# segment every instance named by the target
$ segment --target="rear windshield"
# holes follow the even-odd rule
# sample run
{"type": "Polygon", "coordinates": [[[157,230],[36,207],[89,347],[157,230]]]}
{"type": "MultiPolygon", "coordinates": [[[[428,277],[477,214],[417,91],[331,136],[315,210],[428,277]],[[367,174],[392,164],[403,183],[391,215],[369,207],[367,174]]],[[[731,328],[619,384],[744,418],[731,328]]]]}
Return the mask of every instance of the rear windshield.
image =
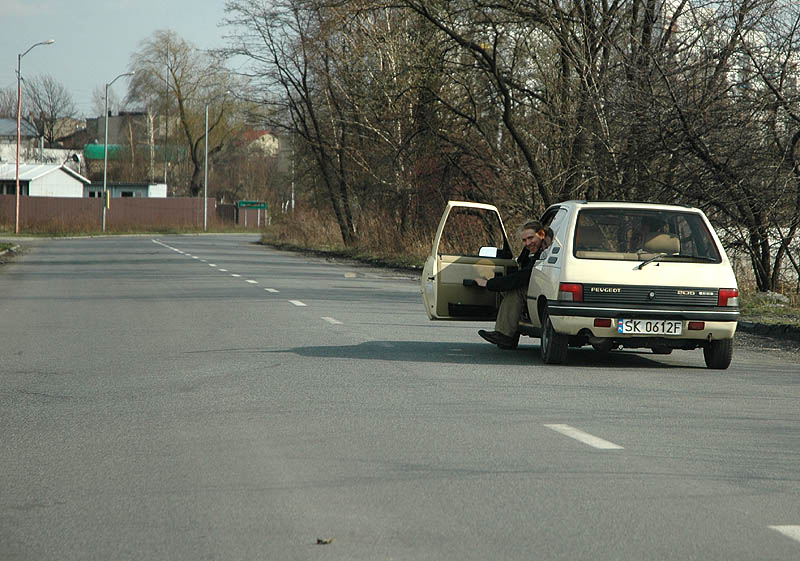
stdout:
{"type": "Polygon", "coordinates": [[[665,261],[696,262],[721,262],[721,256],[712,237],[701,216],[693,212],[609,208],[605,209],[586,209],[579,212],[574,238],[573,251],[576,258],[636,261],[642,261],[655,258],[665,261]]]}

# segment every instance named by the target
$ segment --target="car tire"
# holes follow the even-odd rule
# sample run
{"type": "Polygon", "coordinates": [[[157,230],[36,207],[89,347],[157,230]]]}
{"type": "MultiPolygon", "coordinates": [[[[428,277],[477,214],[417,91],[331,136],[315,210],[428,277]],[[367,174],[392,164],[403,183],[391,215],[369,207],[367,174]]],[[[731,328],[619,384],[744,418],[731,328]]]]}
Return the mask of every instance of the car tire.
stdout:
{"type": "Polygon", "coordinates": [[[713,369],[727,369],[731,363],[733,351],[733,338],[729,339],[711,340],[703,349],[705,362],[707,367],[713,369]]]}
{"type": "Polygon", "coordinates": [[[540,341],[541,356],[544,363],[549,364],[559,364],[563,363],[567,355],[569,338],[568,335],[557,333],[554,329],[546,308],[543,315],[542,330],[540,341]]]}
{"type": "Polygon", "coordinates": [[[651,349],[653,354],[662,355],[668,355],[672,353],[673,349],[669,347],[663,346],[656,346],[651,349]]]}

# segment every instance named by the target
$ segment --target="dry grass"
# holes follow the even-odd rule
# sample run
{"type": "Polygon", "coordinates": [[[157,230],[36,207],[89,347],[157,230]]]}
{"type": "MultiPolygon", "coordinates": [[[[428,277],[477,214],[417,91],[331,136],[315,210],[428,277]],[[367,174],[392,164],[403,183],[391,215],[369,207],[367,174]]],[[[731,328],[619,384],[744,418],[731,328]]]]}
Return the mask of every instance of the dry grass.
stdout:
{"type": "Polygon", "coordinates": [[[387,228],[385,224],[393,224],[390,219],[372,216],[358,224],[359,239],[357,245],[348,248],[342,243],[340,230],[336,221],[314,209],[297,210],[293,217],[288,215],[273,217],[272,223],[263,230],[262,241],[267,244],[288,249],[298,249],[352,258],[371,263],[403,267],[420,267],[430,250],[431,236],[415,231],[402,237],[396,234],[393,228],[387,228]]]}

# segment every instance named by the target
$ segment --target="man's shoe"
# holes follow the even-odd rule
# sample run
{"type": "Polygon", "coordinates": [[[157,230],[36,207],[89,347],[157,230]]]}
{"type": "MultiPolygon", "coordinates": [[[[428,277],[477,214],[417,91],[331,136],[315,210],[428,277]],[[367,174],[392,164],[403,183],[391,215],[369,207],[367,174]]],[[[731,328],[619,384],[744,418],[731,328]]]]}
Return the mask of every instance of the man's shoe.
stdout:
{"type": "Polygon", "coordinates": [[[496,344],[499,348],[511,350],[516,348],[518,343],[518,338],[508,336],[496,331],[491,331],[479,330],[478,333],[481,337],[492,344],[496,344]]]}

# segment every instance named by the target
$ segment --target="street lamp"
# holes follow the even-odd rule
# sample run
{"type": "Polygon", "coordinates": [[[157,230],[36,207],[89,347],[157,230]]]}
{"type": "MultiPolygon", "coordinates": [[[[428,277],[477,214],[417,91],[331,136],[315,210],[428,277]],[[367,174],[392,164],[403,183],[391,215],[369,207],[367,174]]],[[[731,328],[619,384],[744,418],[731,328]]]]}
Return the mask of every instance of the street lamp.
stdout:
{"type": "MultiPolygon", "coordinates": [[[[204,232],[207,231],[207,190],[208,168],[208,121],[209,103],[205,103],[205,143],[204,166],[204,205],[203,226],[204,232]]],[[[226,90],[224,95],[230,94],[232,90],[226,90]]]]}
{"type": "Polygon", "coordinates": [[[207,190],[208,168],[208,115],[209,105],[207,102],[205,105],[205,144],[204,167],[204,205],[203,226],[204,232],[207,231],[207,190]]]}
{"type": "Polygon", "coordinates": [[[21,59],[36,46],[53,44],[55,42],[54,38],[46,41],[38,42],[29,47],[26,51],[18,55],[18,66],[17,70],[18,84],[17,123],[16,156],[16,180],[15,203],[15,233],[19,234],[19,219],[20,197],[19,161],[21,138],[21,63],[21,59]]]}
{"type": "Polygon", "coordinates": [[[105,84],[104,122],[105,126],[104,139],[104,157],[103,180],[103,202],[102,225],[102,231],[106,232],[106,212],[108,205],[107,182],[107,162],[108,150],[107,146],[108,140],[108,89],[118,79],[125,76],[132,76],[135,72],[131,72],[127,73],[123,73],[114,78],[111,82],[105,84]]]}

